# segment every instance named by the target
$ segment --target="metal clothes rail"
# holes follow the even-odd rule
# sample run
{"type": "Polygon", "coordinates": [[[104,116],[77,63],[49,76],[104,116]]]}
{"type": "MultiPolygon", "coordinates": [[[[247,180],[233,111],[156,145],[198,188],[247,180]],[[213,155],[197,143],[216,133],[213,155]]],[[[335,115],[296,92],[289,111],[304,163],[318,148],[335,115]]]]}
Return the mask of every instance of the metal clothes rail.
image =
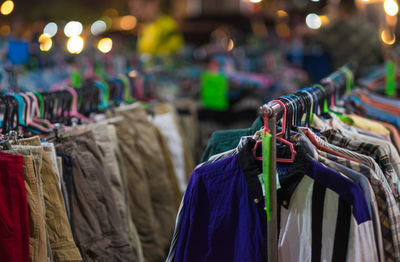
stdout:
{"type": "MultiPolygon", "coordinates": [[[[277,204],[276,174],[276,155],[271,154],[270,167],[270,186],[271,220],[267,222],[267,253],[268,251],[267,260],[269,262],[278,262],[278,233],[277,204]]],[[[347,81],[354,81],[354,75],[353,71],[354,65],[348,63],[321,81],[321,84],[326,87],[331,87],[333,92],[336,92],[347,84],[347,81]],[[347,79],[350,77],[352,78],[351,80],[347,79]]],[[[282,105],[276,102],[265,104],[259,108],[261,115],[268,115],[268,125],[272,137],[271,140],[271,147],[276,147],[276,129],[277,121],[284,116],[282,116],[283,109],[282,105]]]]}

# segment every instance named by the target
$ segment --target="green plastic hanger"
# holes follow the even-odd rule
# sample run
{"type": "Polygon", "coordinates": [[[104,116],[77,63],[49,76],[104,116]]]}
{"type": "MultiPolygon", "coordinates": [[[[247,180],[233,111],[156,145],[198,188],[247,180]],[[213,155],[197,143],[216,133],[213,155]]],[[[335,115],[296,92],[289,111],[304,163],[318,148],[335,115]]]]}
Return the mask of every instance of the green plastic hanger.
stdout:
{"type": "Polygon", "coordinates": [[[129,86],[129,81],[128,77],[122,74],[121,73],[118,77],[122,82],[123,83],[124,97],[124,102],[128,104],[131,104],[135,102],[135,100],[131,95],[130,89],[129,86]]]}
{"type": "Polygon", "coordinates": [[[35,92],[34,95],[38,98],[39,102],[39,108],[40,116],[41,120],[43,118],[44,110],[44,103],[42,95],[38,92],[35,92]]]}

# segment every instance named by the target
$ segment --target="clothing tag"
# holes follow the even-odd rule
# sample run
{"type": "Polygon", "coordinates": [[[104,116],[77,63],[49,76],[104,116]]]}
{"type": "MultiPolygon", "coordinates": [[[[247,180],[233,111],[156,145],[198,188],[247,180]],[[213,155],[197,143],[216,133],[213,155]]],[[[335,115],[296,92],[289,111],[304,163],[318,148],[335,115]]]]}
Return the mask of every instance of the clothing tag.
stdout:
{"type": "Polygon", "coordinates": [[[229,106],[228,93],[228,79],[226,75],[219,73],[204,72],[201,77],[201,101],[205,108],[223,111],[227,110],[229,106]]]}
{"type": "MultiPolygon", "coordinates": [[[[262,188],[263,195],[265,198],[265,193],[264,178],[262,173],[258,175],[258,178],[262,188]]],[[[277,172],[276,175],[276,187],[278,191],[281,187],[279,180],[279,177],[277,172]]]]}
{"type": "Polygon", "coordinates": [[[271,134],[265,132],[261,132],[262,136],[262,166],[264,183],[265,193],[265,209],[267,216],[267,220],[270,221],[271,219],[270,214],[271,210],[270,195],[270,173],[271,149],[270,151],[271,134]]]}
{"type": "Polygon", "coordinates": [[[396,94],[396,66],[394,61],[389,60],[387,61],[386,62],[386,87],[385,94],[389,97],[394,97],[396,94]]]}

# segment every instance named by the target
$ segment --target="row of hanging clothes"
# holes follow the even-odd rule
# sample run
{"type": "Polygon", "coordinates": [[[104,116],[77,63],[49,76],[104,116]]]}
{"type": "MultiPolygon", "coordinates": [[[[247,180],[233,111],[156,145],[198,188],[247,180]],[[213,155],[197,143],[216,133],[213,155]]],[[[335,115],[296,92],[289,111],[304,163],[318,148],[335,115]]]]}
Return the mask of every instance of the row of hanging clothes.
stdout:
{"type": "Polygon", "coordinates": [[[195,124],[195,116],[191,113],[192,103],[183,99],[172,102],[141,102],[136,95],[134,83],[127,81],[128,76],[118,76],[101,81],[84,78],[81,85],[73,88],[69,79],[53,86],[51,91],[42,92],[6,93],[0,95],[0,112],[1,128],[0,151],[0,253],[1,261],[162,261],[167,255],[174,227],[175,217],[190,174],[194,167],[192,129],[195,124]],[[186,111],[183,116],[178,111],[186,111]]]}
{"type": "Polygon", "coordinates": [[[262,107],[264,115],[257,118],[249,129],[220,130],[213,134],[203,155],[202,162],[192,173],[178,212],[174,234],[167,261],[276,261],[360,261],[400,261],[400,207],[399,196],[400,158],[399,154],[400,112],[400,100],[375,94],[371,91],[355,88],[353,68],[349,65],[342,68],[312,87],[302,89],[291,95],[279,97],[262,107]]]}

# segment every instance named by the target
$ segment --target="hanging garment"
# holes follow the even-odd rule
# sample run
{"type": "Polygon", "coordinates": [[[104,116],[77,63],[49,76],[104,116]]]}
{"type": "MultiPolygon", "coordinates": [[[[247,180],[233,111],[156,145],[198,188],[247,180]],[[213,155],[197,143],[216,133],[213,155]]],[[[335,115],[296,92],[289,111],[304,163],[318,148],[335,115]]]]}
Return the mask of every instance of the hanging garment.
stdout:
{"type": "MultiPolygon", "coordinates": [[[[60,189],[59,182],[55,169],[46,153],[42,153],[42,165],[40,173],[43,185],[43,191],[45,207],[46,221],[46,226],[50,244],[53,259],[59,261],[81,261],[82,258],[73,238],[67,215],[62,194],[60,189]]],[[[18,141],[19,145],[36,146],[42,146],[38,137],[33,137],[31,138],[23,139],[18,141]]]]}
{"type": "MultiPolygon", "coordinates": [[[[38,149],[36,148],[31,148],[21,147],[17,149],[14,145],[14,149],[5,151],[7,152],[24,156],[23,172],[24,176],[26,191],[28,208],[29,228],[29,248],[30,256],[29,254],[30,261],[43,261],[47,260],[47,243],[46,236],[44,204],[41,199],[38,183],[38,179],[35,175],[35,166],[34,166],[32,150],[38,149]]],[[[40,147],[39,153],[42,151],[40,147]]]]}
{"type": "Polygon", "coordinates": [[[0,178],[2,182],[0,184],[1,189],[0,192],[0,213],[1,217],[0,222],[0,232],[1,236],[0,241],[0,257],[6,261],[15,262],[23,261],[25,262],[29,261],[29,226],[28,213],[27,196],[25,187],[23,170],[24,160],[23,156],[8,154],[4,153],[0,153],[0,178]]]}
{"type": "Polygon", "coordinates": [[[137,103],[127,108],[116,110],[117,116],[123,117],[123,121],[115,123],[122,158],[121,165],[123,168],[123,175],[127,181],[129,202],[131,209],[132,217],[137,228],[141,241],[145,259],[147,261],[159,261],[165,258],[171,236],[173,232],[173,226],[176,212],[172,189],[169,183],[165,161],[162,155],[162,150],[160,145],[157,141],[157,135],[152,124],[147,119],[146,111],[137,103]]]}
{"type": "Polygon", "coordinates": [[[77,244],[80,249],[85,261],[124,261],[135,258],[126,233],[123,229],[121,217],[115,204],[111,188],[106,175],[107,170],[104,166],[104,161],[96,144],[94,136],[92,132],[89,131],[78,134],[72,134],[58,139],[54,141],[58,152],[71,156],[73,163],[73,175],[72,179],[73,187],[71,207],[71,215],[72,227],[77,244]]]}

